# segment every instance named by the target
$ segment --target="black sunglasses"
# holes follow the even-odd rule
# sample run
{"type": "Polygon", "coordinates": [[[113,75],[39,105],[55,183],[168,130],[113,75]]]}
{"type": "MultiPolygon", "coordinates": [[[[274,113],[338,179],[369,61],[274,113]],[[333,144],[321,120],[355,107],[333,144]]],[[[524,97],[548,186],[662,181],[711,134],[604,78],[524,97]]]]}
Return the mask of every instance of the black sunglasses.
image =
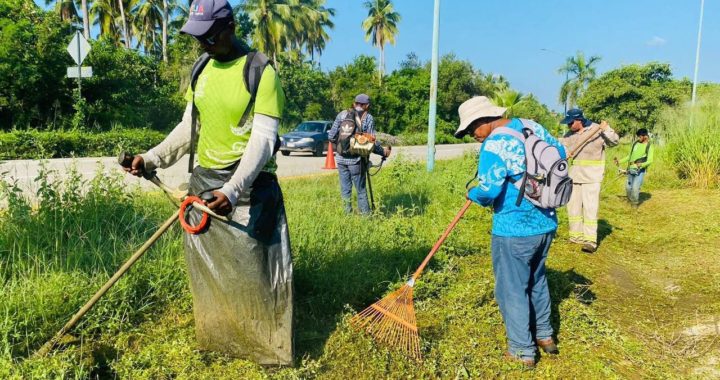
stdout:
{"type": "Polygon", "coordinates": [[[228,19],[229,20],[218,20],[205,35],[201,36],[193,36],[197,41],[208,46],[212,46],[216,44],[218,36],[229,26],[232,20],[228,19]]]}

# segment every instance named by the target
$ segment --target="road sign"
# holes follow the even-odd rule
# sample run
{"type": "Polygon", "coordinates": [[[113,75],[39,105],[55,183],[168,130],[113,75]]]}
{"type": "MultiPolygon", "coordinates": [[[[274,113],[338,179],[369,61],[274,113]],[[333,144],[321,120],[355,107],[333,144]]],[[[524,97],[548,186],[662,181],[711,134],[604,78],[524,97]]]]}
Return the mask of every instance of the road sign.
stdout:
{"type": "Polygon", "coordinates": [[[83,35],[77,30],[75,35],[69,44],[67,48],[68,52],[77,64],[80,65],[90,51],[91,47],[83,35]]]}
{"type": "Polygon", "coordinates": [[[83,78],[87,78],[92,77],[92,67],[81,67],[79,72],[78,67],[79,66],[70,66],[72,67],[67,67],[67,77],[70,78],[78,78],[78,74],[80,73],[81,77],[83,78]]]}

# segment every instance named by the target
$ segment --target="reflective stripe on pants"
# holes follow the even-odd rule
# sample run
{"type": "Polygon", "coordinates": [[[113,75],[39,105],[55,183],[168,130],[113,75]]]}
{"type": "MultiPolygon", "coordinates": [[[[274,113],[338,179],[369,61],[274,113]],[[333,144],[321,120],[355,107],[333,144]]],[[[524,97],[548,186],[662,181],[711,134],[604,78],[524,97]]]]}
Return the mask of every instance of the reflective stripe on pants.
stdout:
{"type": "Polygon", "coordinates": [[[572,238],[581,238],[587,242],[597,243],[597,233],[600,187],[601,183],[587,183],[583,184],[574,184],[572,194],[569,202],[567,206],[569,225],[569,236],[572,238]]]}

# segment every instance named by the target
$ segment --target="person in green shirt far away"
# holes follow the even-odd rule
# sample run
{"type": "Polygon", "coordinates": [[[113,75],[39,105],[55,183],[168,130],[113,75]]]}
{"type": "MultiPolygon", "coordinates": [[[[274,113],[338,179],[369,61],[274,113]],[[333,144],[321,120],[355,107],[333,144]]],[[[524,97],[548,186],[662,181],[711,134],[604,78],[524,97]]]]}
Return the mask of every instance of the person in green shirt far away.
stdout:
{"type": "Polygon", "coordinates": [[[627,176],[626,191],[628,200],[633,207],[637,208],[640,202],[639,199],[640,190],[648,167],[653,163],[654,157],[654,150],[650,143],[647,129],[641,128],[636,133],[637,139],[633,144],[630,152],[628,156],[620,160],[615,157],[615,165],[627,164],[626,171],[627,176]]]}

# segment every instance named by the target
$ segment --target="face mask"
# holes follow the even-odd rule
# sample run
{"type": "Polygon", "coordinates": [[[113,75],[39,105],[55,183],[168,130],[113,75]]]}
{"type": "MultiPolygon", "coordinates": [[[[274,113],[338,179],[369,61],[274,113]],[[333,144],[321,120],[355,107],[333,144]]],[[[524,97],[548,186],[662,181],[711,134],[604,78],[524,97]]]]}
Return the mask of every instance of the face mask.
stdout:
{"type": "Polygon", "coordinates": [[[354,108],[356,112],[360,112],[360,113],[364,111],[363,107],[359,106],[357,106],[354,108]]]}

